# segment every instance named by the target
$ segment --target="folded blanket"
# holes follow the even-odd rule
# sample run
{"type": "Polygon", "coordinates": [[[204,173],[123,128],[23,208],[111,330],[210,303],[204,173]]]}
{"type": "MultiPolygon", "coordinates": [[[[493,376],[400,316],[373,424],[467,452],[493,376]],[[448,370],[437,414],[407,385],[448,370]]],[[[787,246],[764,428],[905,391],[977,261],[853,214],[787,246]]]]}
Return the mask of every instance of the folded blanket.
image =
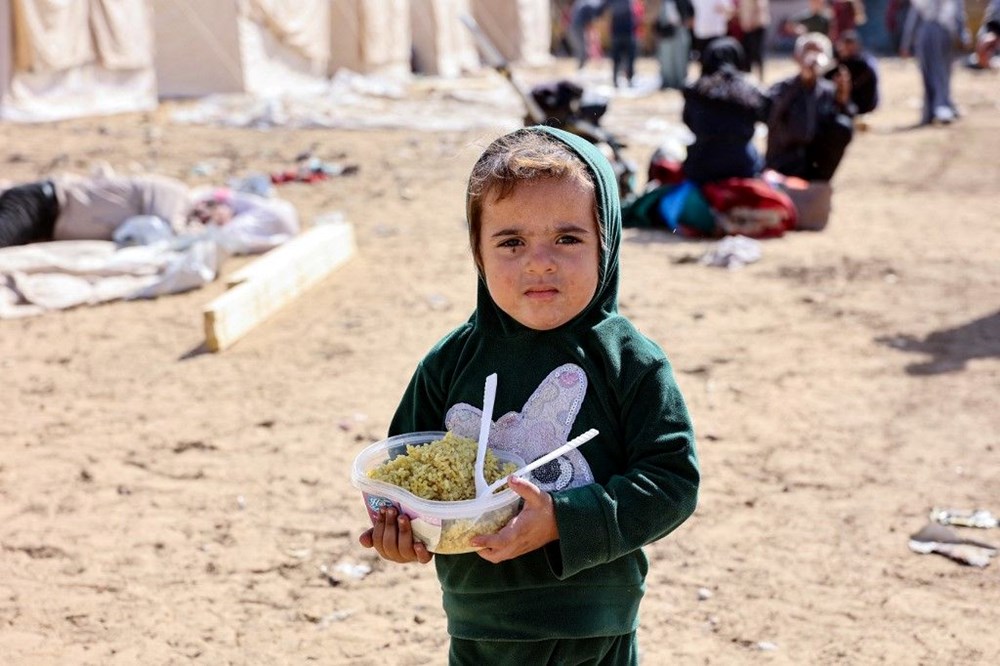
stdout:
{"type": "Polygon", "coordinates": [[[111,241],[58,241],[0,248],[0,319],[40,315],[50,311],[123,299],[146,298],[198,288],[215,279],[222,254],[216,242],[207,237],[199,239],[187,239],[183,243],[165,242],[142,246],[120,247],[111,241]]]}

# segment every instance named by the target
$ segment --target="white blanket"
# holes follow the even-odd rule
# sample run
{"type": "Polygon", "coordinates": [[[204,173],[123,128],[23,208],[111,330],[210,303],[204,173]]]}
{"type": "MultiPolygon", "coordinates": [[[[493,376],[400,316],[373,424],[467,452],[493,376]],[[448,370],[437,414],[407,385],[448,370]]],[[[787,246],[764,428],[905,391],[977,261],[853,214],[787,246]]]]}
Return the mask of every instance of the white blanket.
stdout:
{"type": "Polygon", "coordinates": [[[122,299],[146,298],[198,288],[215,279],[223,252],[212,238],[208,235],[196,238],[179,238],[172,241],[143,246],[120,247],[111,241],[58,241],[0,248],[0,319],[39,315],[49,311],[122,299]]]}

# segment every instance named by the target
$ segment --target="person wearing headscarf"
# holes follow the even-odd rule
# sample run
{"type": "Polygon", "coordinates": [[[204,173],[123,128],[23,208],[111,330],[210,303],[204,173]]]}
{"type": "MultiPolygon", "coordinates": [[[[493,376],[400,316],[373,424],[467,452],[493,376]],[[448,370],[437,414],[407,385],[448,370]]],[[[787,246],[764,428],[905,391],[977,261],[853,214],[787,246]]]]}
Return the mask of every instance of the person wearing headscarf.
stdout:
{"type": "Polygon", "coordinates": [[[745,62],[743,49],[738,41],[731,37],[723,37],[710,42],[703,56],[701,76],[683,89],[684,103],[682,118],[696,138],[688,148],[683,167],[685,176],[698,184],[732,177],[749,178],[759,175],[763,164],[759,154],[752,142],[755,133],[756,123],[764,121],[767,105],[766,96],[740,71],[745,62]]]}
{"type": "Polygon", "coordinates": [[[681,89],[686,85],[691,47],[691,27],[693,23],[694,10],[690,0],[661,0],[656,6],[653,21],[656,38],[656,51],[661,80],[660,89],[681,89]]]}

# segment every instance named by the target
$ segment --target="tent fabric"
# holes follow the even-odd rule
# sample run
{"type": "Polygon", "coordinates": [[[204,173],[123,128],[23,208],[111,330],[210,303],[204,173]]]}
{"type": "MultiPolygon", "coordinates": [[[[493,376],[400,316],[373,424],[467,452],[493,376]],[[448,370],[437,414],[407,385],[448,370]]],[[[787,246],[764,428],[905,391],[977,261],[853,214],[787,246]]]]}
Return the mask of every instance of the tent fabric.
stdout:
{"type": "Polygon", "coordinates": [[[152,44],[152,26],[148,5],[143,2],[123,2],[119,0],[93,0],[91,5],[90,28],[101,65],[110,70],[127,70],[149,68],[153,63],[152,52],[149,45],[152,44]]]}
{"type": "Polygon", "coordinates": [[[185,97],[219,93],[275,94],[319,92],[327,85],[327,72],[330,47],[329,0],[233,0],[229,2],[206,2],[195,0],[154,0],[154,53],[159,92],[162,97],[185,97]]]}
{"type": "Polygon", "coordinates": [[[325,6],[329,0],[250,0],[247,9],[251,19],[271,30],[281,43],[293,50],[309,61],[325,62],[328,57],[329,45],[329,32],[326,23],[314,20],[323,14],[325,6]]]}
{"type": "Polygon", "coordinates": [[[551,0],[510,0],[503,2],[492,0],[472,0],[472,15],[483,31],[507,60],[534,66],[546,64],[551,61],[551,0]]]}
{"type": "Polygon", "coordinates": [[[460,16],[464,14],[471,15],[470,0],[411,0],[411,20],[413,44],[417,71],[424,74],[453,78],[481,68],[478,54],[471,34],[461,21],[460,16]]]}
{"type": "Polygon", "coordinates": [[[330,75],[342,68],[364,74],[378,74],[401,78],[410,75],[412,39],[411,35],[410,0],[330,0],[331,30],[330,75]]]}
{"type": "Polygon", "coordinates": [[[12,9],[14,22],[15,68],[20,71],[61,71],[87,64],[95,59],[94,44],[89,29],[90,0],[13,0],[12,9]]]}
{"type": "Polygon", "coordinates": [[[150,7],[147,0],[0,0],[0,90],[0,119],[22,122],[42,122],[91,115],[140,111],[155,108],[157,99],[152,51],[150,7]]]}

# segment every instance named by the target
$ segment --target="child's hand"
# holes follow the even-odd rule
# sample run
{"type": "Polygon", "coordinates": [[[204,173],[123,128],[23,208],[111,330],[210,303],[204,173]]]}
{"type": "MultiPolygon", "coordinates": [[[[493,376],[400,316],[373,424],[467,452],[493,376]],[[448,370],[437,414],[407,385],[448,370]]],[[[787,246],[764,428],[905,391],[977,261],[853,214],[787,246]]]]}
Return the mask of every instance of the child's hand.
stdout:
{"type": "Polygon", "coordinates": [[[390,507],[381,509],[373,527],[360,535],[359,540],[360,544],[367,548],[374,548],[383,559],[400,563],[415,562],[428,563],[434,555],[428,551],[423,543],[414,539],[410,524],[410,519],[405,515],[398,515],[395,508],[390,507]]]}
{"type": "Polygon", "coordinates": [[[529,481],[512,476],[508,481],[509,486],[524,499],[524,504],[519,514],[510,520],[507,525],[496,534],[476,537],[471,540],[472,545],[484,547],[477,553],[483,558],[494,563],[514,558],[541,547],[559,538],[551,496],[529,481]]]}

